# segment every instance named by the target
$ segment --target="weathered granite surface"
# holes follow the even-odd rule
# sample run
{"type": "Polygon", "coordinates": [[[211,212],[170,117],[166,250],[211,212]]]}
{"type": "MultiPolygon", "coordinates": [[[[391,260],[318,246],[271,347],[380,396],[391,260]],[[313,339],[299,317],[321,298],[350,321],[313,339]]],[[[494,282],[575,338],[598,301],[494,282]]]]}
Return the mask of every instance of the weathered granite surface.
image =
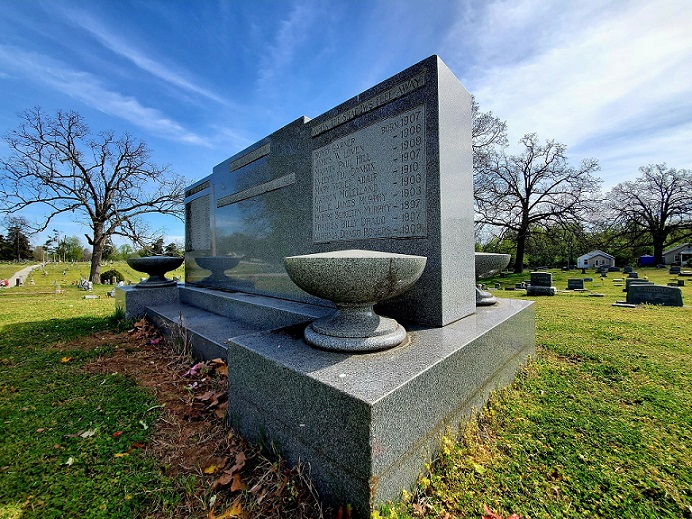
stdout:
{"type": "Polygon", "coordinates": [[[283,257],[346,249],[363,249],[426,256],[429,261],[419,284],[399,297],[381,305],[381,312],[396,319],[439,327],[475,312],[473,202],[471,131],[471,96],[437,56],[432,56],[313,119],[301,117],[216,166],[212,174],[191,185],[186,192],[186,283],[205,287],[246,292],[317,303],[314,297],[307,294],[290,281],[283,268],[283,257]],[[197,262],[196,258],[231,258],[214,271],[197,262]]]}
{"type": "Polygon", "coordinates": [[[170,303],[175,303],[179,301],[177,282],[163,286],[153,287],[129,286],[115,287],[115,293],[116,305],[124,309],[126,319],[131,319],[143,317],[147,314],[147,307],[170,303]]]}
{"type": "Polygon", "coordinates": [[[352,355],[312,349],[302,339],[304,325],[237,337],[228,342],[229,382],[229,416],[232,424],[250,441],[272,441],[291,463],[310,461],[310,474],[318,489],[334,503],[352,503],[356,517],[369,517],[370,504],[397,498],[402,489],[408,489],[430,460],[447,428],[454,432],[463,419],[484,403],[489,392],[510,382],[518,368],[534,350],[534,310],[532,302],[500,299],[496,306],[478,309],[477,313],[442,328],[410,327],[410,343],[384,352],[352,355]]]}

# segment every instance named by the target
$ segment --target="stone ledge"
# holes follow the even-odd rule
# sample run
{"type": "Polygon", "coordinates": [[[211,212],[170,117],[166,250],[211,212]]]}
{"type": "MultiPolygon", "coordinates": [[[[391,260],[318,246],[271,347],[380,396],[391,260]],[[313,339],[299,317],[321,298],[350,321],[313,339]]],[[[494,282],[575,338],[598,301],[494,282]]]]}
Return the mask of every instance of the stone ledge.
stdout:
{"type": "Polygon", "coordinates": [[[368,517],[373,504],[397,497],[402,489],[409,488],[430,460],[447,428],[456,432],[460,421],[485,402],[490,391],[510,383],[517,369],[535,349],[535,310],[531,301],[501,299],[496,306],[477,309],[477,313],[441,328],[410,328],[410,344],[383,352],[353,355],[317,350],[306,345],[302,338],[303,325],[234,338],[228,345],[229,381],[229,419],[249,441],[272,441],[291,463],[310,463],[312,479],[322,495],[333,503],[351,503],[357,517],[368,517]]]}

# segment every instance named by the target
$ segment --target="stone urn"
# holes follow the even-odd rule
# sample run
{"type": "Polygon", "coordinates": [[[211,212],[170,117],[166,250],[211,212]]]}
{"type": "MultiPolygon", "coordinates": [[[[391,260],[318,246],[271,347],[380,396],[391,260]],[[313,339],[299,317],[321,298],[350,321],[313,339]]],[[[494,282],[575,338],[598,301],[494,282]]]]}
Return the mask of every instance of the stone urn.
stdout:
{"type": "Polygon", "coordinates": [[[396,320],[378,315],[372,308],[375,304],[401,294],[407,290],[419,279],[425,267],[427,257],[363,250],[343,250],[330,252],[288,257],[284,258],[285,268],[292,281],[303,290],[315,296],[332,301],[338,307],[335,313],[314,321],[305,329],[305,338],[308,343],[322,349],[345,352],[368,352],[389,349],[407,341],[407,332],[396,320]]]}
{"type": "Polygon", "coordinates": [[[238,265],[241,259],[240,257],[230,256],[210,256],[208,257],[199,257],[194,259],[198,266],[206,270],[211,271],[211,275],[203,279],[202,281],[207,284],[213,284],[222,285],[228,280],[223,272],[234,268],[238,265]]]}
{"type": "MultiPolygon", "coordinates": [[[[475,275],[477,281],[484,278],[492,276],[503,270],[509,264],[510,258],[510,254],[487,253],[475,252],[475,275]]],[[[477,284],[476,289],[476,306],[489,306],[497,303],[497,299],[489,292],[482,290],[477,284]]]]}
{"type": "Polygon", "coordinates": [[[133,257],[127,259],[128,265],[138,272],[148,273],[149,277],[146,281],[140,281],[136,286],[142,288],[151,288],[175,285],[175,281],[165,278],[165,273],[176,269],[184,262],[184,257],[160,256],[151,256],[147,257],[133,257]]]}

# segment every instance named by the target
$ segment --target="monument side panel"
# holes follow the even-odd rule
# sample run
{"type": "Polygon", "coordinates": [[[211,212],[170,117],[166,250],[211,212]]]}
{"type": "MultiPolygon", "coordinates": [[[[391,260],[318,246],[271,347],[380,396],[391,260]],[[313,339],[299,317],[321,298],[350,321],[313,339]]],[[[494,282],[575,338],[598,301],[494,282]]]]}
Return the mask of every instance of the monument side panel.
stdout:
{"type": "Polygon", "coordinates": [[[194,283],[205,276],[200,270],[193,258],[200,256],[210,256],[214,254],[214,226],[213,219],[214,211],[213,206],[214,200],[211,174],[188,188],[185,193],[185,283],[194,283]]]}
{"type": "Polygon", "coordinates": [[[432,57],[422,61],[342,104],[310,122],[314,141],[313,170],[322,169],[313,177],[315,194],[313,212],[315,249],[319,252],[342,249],[365,249],[426,256],[428,261],[425,271],[414,287],[400,297],[377,306],[379,312],[403,321],[436,326],[442,325],[439,216],[438,118],[437,57],[432,57]]]}
{"type": "Polygon", "coordinates": [[[441,274],[442,324],[445,325],[476,312],[475,297],[467,297],[475,293],[474,224],[473,166],[472,153],[472,119],[471,96],[444,63],[438,60],[439,102],[440,225],[441,241],[441,274]]]}

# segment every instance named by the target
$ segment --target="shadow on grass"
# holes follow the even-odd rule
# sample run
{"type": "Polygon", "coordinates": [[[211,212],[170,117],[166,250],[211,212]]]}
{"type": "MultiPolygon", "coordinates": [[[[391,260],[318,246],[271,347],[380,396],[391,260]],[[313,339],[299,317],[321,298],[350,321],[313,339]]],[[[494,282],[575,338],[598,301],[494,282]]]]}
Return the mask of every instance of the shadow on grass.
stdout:
{"type": "Polygon", "coordinates": [[[58,319],[6,324],[0,327],[0,351],[17,347],[28,347],[39,348],[85,336],[95,332],[100,332],[108,330],[123,330],[123,322],[116,320],[112,317],[94,317],[86,316],[84,317],[58,319]]]}

